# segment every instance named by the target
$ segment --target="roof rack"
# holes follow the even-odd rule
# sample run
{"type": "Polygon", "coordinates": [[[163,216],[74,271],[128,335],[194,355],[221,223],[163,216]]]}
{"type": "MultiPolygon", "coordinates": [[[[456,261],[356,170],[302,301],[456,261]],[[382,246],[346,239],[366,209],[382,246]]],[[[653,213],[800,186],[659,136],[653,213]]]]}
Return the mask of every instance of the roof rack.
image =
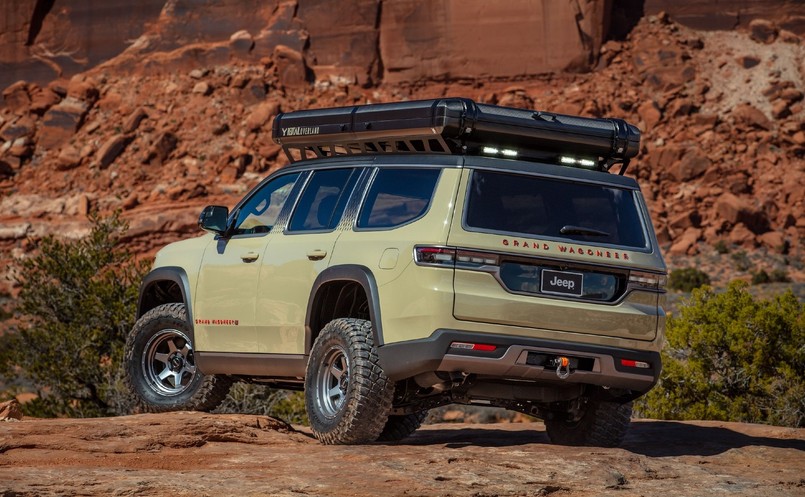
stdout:
{"type": "Polygon", "coordinates": [[[386,154],[452,154],[485,155],[561,164],[603,171],[607,171],[615,164],[622,164],[619,174],[624,174],[630,159],[639,153],[640,131],[622,119],[597,119],[482,104],[463,98],[444,98],[439,99],[297,111],[279,114],[274,120],[272,136],[292,161],[343,155],[386,154]]]}

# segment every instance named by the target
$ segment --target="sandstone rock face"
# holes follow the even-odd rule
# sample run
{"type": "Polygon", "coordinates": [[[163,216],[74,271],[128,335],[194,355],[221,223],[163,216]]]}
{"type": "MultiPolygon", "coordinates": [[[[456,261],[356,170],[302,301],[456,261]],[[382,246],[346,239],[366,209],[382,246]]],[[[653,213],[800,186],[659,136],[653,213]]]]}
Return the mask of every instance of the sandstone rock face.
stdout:
{"type": "Polygon", "coordinates": [[[604,38],[605,2],[521,0],[497,3],[480,0],[450,0],[443,2],[423,2],[415,0],[389,0],[384,2],[380,28],[380,50],[385,72],[384,80],[393,83],[430,79],[470,78],[480,76],[505,78],[565,70],[576,71],[590,68],[604,38]]]}
{"type": "Polygon", "coordinates": [[[144,25],[157,19],[166,1],[162,0],[140,0],[133,2],[126,0],[55,0],[51,9],[42,8],[49,2],[38,2],[34,0],[16,0],[0,3],[0,19],[4,20],[4,28],[0,35],[0,87],[4,87],[16,80],[47,81],[59,75],[69,76],[87,69],[122,52],[131,40],[136,39],[142,34],[144,25]]]}
{"type": "Polygon", "coordinates": [[[800,35],[805,34],[805,3],[798,0],[718,0],[712,2],[703,2],[699,0],[646,0],[644,4],[645,13],[652,16],[664,11],[675,21],[695,29],[714,30],[730,30],[738,26],[747,26],[755,19],[762,18],[769,19],[785,29],[800,35]]]}

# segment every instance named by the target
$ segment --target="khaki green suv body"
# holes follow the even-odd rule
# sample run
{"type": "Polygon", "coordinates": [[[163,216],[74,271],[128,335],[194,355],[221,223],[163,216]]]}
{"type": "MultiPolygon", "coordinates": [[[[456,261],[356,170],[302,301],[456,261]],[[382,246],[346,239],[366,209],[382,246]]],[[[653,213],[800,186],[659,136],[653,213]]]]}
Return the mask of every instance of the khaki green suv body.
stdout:
{"type": "Polygon", "coordinates": [[[624,171],[639,146],[639,132],[622,121],[580,118],[476,104],[464,98],[285,113],[275,119],[274,138],[295,162],[268,177],[233,208],[207,206],[198,222],[206,235],[165,246],[142,285],[138,321],[129,338],[126,351],[129,384],[145,410],[212,409],[221,402],[233,381],[257,382],[281,388],[303,389],[313,433],[324,443],[360,443],[404,438],[418,428],[428,409],[450,403],[497,406],[542,417],[552,442],[575,445],[617,445],[628,428],[632,400],[650,390],[660,374],[665,267],[638,184],[625,175],[606,172],[615,163],[624,171]]]}

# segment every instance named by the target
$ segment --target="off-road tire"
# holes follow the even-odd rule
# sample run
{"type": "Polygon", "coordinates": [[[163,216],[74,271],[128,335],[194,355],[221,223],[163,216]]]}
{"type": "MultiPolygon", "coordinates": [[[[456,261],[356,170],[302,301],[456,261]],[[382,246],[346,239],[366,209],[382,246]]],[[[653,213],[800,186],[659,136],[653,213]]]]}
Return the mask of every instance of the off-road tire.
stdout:
{"type": "Polygon", "coordinates": [[[149,311],[137,320],[127,339],[124,358],[126,372],[125,381],[132,394],[136,412],[162,412],[184,410],[209,411],[216,408],[225,398],[232,384],[231,379],[225,376],[204,375],[196,369],[185,304],[171,303],[161,305],[149,311]],[[178,374],[182,379],[178,384],[172,374],[160,381],[159,373],[167,373],[171,365],[168,359],[162,362],[154,357],[158,355],[163,358],[167,355],[179,361],[178,374]],[[171,352],[171,348],[179,350],[171,352]]]}
{"type": "Polygon", "coordinates": [[[358,444],[376,441],[385,426],[392,403],[394,383],[387,378],[379,364],[376,348],[374,344],[371,323],[362,319],[343,318],[330,321],[323,329],[312,347],[307,367],[305,382],[305,404],[312,431],[319,441],[325,444],[358,444]]]}
{"type": "Polygon", "coordinates": [[[553,444],[575,446],[618,447],[628,431],[632,410],[632,402],[620,403],[591,400],[586,405],[581,418],[573,422],[558,418],[545,420],[547,434],[553,444]]]}
{"type": "Polygon", "coordinates": [[[378,441],[389,442],[399,441],[409,436],[419,428],[429,412],[425,410],[414,413],[402,415],[390,415],[381,433],[378,438],[378,441]]]}

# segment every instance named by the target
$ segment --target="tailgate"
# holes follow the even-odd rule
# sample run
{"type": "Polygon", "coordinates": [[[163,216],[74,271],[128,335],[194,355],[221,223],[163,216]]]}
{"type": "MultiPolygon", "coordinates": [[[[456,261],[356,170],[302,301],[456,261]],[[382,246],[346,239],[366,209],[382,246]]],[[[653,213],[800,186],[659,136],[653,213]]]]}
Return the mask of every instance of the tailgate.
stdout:
{"type": "MultiPolygon", "coordinates": [[[[526,225],[546,230],[560,216],[543,205],[539,190],[517,178],[518,184],[495,184],[491,176],[484,177],[485,183],[473,182],[471,170],[465,170],[459,200],[465,204],[460,215],[458,208],[450,230],[448,245],[457,249],[454,286],[455,294],[453,315],[460,320],[511,325],[538,330],[543,329],[651,341],[657,336],[660,293],[635,286],[630,279],[633,275],[658,266],[658,256],[641,246],[654,239],[645,235],[644,230],[618,234],[618,225],[608,224],[605,213],[596,227],[621,241],[628,242],[627,247],[618,247],[613,244],[591,244],[588,240],[605,237],[589,229],[563,230],[577,235],[575,239],[552,236],[535,236],[526,225]],[[483,187],[503,198],[496,206],[487,201],[480,209],[476,198],[473,212],[466,205],[483,187]],[[476,193],[467,195],[468,188],[476,193]]],[[[585,225],[584,219],[569,225],[567,219],[559,219],[559,230],[567,226],[585,225]]],[[[639,202],[631,215],[642,215],[639,202]]],[[[556,184],[544,189],[556,193],[556,184]]],[[[562,205],[563,212],[574,207],[562,205]]],[[[600,212],[603,206],[593,206],[600,212]]]]}

